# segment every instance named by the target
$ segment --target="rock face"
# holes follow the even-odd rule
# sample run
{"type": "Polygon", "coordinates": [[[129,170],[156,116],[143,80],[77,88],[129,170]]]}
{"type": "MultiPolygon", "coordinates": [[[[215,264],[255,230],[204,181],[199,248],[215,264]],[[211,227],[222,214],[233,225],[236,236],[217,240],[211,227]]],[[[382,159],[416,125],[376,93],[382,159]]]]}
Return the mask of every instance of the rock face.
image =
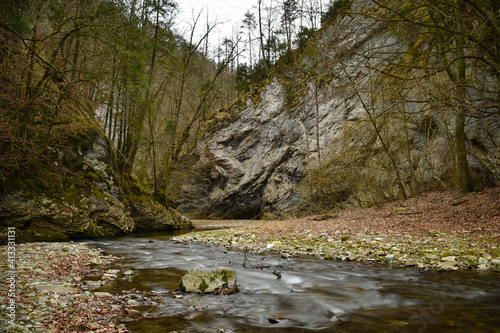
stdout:
{"type": "Polygon", "coordinates": [[[228,269],[218,269],[213,271],[203,270],[193,270],[183,276],[180,282],[180,287],[181,291],[189,293],[211,293],[218,290],[236,287],[236,275],[235,271],[228,269]]]}
{"type": "Polygon", "coordinates": [[[306,164],[303,154],[306,148],[304,140],[304,127],[299,118],[290,117],[284,106],[284,93],[282,85],[275,80],[262,93],[263,101],[256,106],[248,99],[248,108],[241,113],[237,120],[228,124],[208,137],[198,149],[201,153],[200,160],[197,166],[201,185],[201,192],[198,186],[193,186],[195,196],[179,207],[185,213],[194,216],[206,216],[236,218],[253,218],[261,214],[262,209],[282,210],[297,202],[299,197],[292,187],[304,176],[306,164]]]}
{"type": "Polygon", "coordinates": [[[140,187],[133,174],[120,179],[113,168],[112,154],[107,138],[99,133],[83,143],[77,144],[71,158],[61,152],[55,152],[54,165],[50,166],[57,172],[56,182],[49,187],[32,189],[24,188],[16,191],[0,194],[0,213],[1,227],[16,227],[16,242],[68,240],[72,238],[110,236],[139,231],[167,230],[192,227],[192,223],[173,209],[162,206],[140,187]]]}
{"type": "MultiPolygon", "coordinates": [[[[302,205],[321,204],[325,194],[340,202],[351,204],[376,202],[378,197],[386,200],[401,197],[403,190],[407,195],[449,180],[453,171],[453,117],[428,109],[422,110],[422,104],[405,101],[389,109],[384,101],[393,91],[384,91],[377,70],[387,65],[387,55],[401,47],[382,22],[375,22],[366,15],[345,15],[337,18],[334,24],[323,29],[313,48],[297,61],[299,65],[280,71],[260,89],[250,93],[243,104],[226,110],[227,116],[199,142],[196,151],[199,159],[192,177],[183,187],[183,193],[177,201],[179,212],[193,218],[270,218],[298,210],[302,205]],[[301,184],[307,175],[319,175],[317,179],[310,177],[308,185],[301,184]]],[[[486,179],[500,179],[500,126],[498,114],[484,119],[468,118],[466,130],[469,167],[486,179]]],[[[351,12],[369,11],[372,1],[352,1],[351,12]]],[[[485,90],[496,91],[495,82],[486,74],[480,81],[485,90]]],[[[407,100],[430,93],[413,89],[407,100]]]]}

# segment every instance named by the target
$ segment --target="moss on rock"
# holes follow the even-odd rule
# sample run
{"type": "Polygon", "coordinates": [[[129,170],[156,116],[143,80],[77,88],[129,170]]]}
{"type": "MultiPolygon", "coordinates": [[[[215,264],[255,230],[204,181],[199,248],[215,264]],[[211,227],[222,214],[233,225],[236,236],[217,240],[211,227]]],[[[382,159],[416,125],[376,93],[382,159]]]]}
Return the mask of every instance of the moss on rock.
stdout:
{"type": "Polygon", "coordinates": [[[179,286],[181,291],[189,293],[211,293],[216,292],[222,289],[232,289],[236,288],[236,272],[229,269],[205,270],[195,269],[185,274],[181,279],[179,286]]]}

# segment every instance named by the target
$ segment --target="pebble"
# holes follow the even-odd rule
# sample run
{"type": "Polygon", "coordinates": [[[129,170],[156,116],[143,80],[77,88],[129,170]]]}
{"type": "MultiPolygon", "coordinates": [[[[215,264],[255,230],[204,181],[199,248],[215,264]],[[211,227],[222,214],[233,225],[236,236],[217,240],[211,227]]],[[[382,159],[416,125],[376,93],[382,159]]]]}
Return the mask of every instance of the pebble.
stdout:
{"type": "Polygon", "coordinates": [[[395,255],[393,254],[388,254],[390,255],[386,255],[384,259],[386,262],[390,262],[395,260],[395,255]]]}

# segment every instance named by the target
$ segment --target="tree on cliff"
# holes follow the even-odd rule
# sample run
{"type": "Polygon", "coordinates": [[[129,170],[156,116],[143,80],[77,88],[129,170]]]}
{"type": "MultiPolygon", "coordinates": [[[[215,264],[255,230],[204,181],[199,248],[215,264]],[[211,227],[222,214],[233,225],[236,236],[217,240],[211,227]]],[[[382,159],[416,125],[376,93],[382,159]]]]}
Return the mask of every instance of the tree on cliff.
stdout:
{"type": "Polygon", "coordinates": [[[500,3],[495,0],[459,0],[447,1],[441,0],[407,1],[403,2],[391,0],[371,0],[380,9],[375,19],[387,21],[395,36],[404,41],[406,48],[395,53],[392,62],[381,72],[386,75],[407,82],[422,82],[437,89],[430,93],[432,103],[454,110],[454,146],[457,181],[462,191],[467,192],[474,190],[474,185],[470,173],[467,158],[467,140],[466,133],[467,119],[473,117],[488,117],[498,106],[500,87],[500,3]],[[486,93],[487,99],[482,102],[483,107],[479,109],[470,103],[475,99],[474,89],[491,89],[491,85],[479,83],[478,78],[482,73],[489,73],[497,77],[496,94],[486,93]],[[443,73],[448,77],[445,83],[443,73]]]}

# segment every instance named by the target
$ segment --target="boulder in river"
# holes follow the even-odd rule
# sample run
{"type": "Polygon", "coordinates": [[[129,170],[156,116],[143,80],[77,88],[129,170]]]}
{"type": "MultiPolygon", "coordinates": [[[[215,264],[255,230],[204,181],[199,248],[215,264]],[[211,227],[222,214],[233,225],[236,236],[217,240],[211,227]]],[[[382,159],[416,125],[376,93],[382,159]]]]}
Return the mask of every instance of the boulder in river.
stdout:
{"type": "Polygon", "coordinates": [[[230,269],[204,270],[196,269],[189,272],[182,277],[180,283],[180,287],[181,291],[191,293],[189,292],[202,293],[212,293],[224,290],[231,292],[236,291],[236,272],[230,269]]]}

